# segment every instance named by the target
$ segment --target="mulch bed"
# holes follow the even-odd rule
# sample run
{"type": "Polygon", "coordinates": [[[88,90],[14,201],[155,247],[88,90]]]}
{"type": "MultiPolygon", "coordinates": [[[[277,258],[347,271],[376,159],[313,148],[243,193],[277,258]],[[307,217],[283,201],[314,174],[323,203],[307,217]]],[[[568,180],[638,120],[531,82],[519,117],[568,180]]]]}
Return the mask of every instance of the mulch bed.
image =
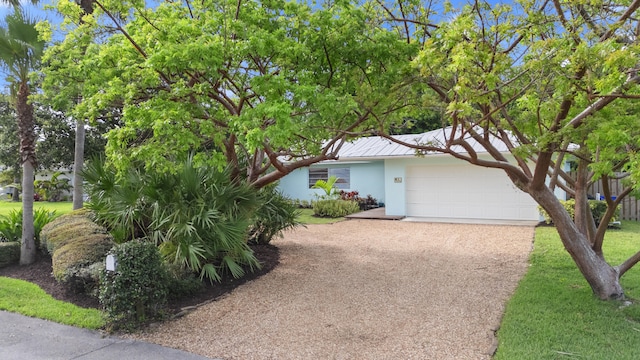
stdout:
{"type": "MultiPolygon", "coordinates": [[[[0,268],[0,276],[10,277],[27,281],[37,284],[46,292],[56,299],[72,303],[85,308],[101,308],[97,298],[88,295],[73,292],[56,282],[52,275],[52,269],[51,258],[40,254],[35,263],[27,266],[14,265],[0,268]]],[[[225,276],[220,283],[213,284],[205,280],[201,292],[186,298],[171,300],[168,305],[175,314],[182,309],[213,300],[232,291],[237,287],[247,282],[257,278],[271,271],[279,262],[279,253],[278,248],[272,245],[253,245],[252,248],[256,257],[262,264],[262,268],[253,272],[248,272],[243,278],[235,279],[230,276],[225,276]]]]}

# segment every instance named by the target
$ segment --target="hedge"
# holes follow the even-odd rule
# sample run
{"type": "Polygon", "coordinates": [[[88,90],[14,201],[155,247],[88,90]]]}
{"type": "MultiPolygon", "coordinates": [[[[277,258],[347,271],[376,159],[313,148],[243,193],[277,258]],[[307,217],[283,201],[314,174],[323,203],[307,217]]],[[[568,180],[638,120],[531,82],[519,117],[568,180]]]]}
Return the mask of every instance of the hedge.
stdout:
{"type": "Polygon", "coordinates": [[[107,253],[114,245],[113,238],[104,227],[98,225],[91,220],[91,212],[84,210],[63,215],[45,226],[41,233],[41,247],[52,256],[53,275],[56,280],[64,284],[72,290],[78,292],[92,291],[97,285],[99,281],[99,274],[104,262],[107,253]]]}
{"type": "Polygon", "coordinates": [[[20,242],[0,242],[0,268],[15,264],[19,262],[20,256],[21,246],[20,242]]]}

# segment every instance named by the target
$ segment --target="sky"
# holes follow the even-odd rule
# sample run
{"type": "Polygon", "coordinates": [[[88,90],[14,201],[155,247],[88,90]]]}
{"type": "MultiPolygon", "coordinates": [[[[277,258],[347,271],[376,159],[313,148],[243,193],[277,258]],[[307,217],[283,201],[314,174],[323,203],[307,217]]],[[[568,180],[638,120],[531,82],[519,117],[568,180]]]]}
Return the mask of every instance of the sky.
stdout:
{"type": "MultiPolygon", "coordinates": [[[[41,0],[40,4],[36,6],[31,5],[30,1],[22,0],[23,7],[29,15],[38,19],[46,19],[52,22],[60,22],[61,18],[53,11],[47,11],[43,10],[43,6],[52,4],[52,0],[41,0]]],[[[12,7],[3,3],[0,6],[0,19],[4,19],[5,16],[12,11],[12,7]]]]}

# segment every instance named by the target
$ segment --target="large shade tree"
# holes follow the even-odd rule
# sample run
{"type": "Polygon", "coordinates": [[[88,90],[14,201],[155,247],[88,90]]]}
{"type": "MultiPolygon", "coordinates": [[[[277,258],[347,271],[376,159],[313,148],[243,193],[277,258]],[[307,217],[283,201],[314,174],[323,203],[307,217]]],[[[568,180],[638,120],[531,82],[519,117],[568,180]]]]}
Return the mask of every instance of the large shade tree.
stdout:
{"type": "MultiPolygon", "coordinates": [[[[67,0],[58,2],[58,10],[66,15],[65,29],[70,33],[62,43],[51,48],[51,53],[84,50],[82,56],[51,56],[51,69],[73,68],[71,76],[82,82],[79,96],[83,99],[74,108],[76,116],[98,118],[107,106],[122,108],[124,126],[109,132],[107,151],[110,159],[123,169],[133,160],[142,160],[149,166],[171,170],[171,161],[181,154],[196,152],[195,161],[231,166],[233,177],[244,177],[257,188],[275,181],[297,168],[335,157],[340,145],[374,122],[401,118],[408,89],[401,80],[418,47],[405,42],[395,33],[377,24],[375,9],[338,2],[326,7],[311,7],[301,2],[267,1],[167,1],[147,9],[144,1],[94,1],[94,16],[85,16],[82,24],[77,20],[83,9],[67,0]]],[[[52,73],[52,82],[63,77],[52,73]]]]}
{"type": "Polygon", "coordinates": [[[640,177],[640,126],[639,48],[638,41],[640,28],[637,13],[640,1],[592,1],[588,2],[521,0],[508,5],[491,4],[485,1],[475,1],[459,9],[447,9],[437,15],[444,21],[434,25],[423,18],[432,11],[415,1],[378,2],[389,23],[410,41],[424,44],[414,64],[424,86],[424,104],[446,112],[450,127],[443,131],[445,141],[428,144],[406,143],[423,153],[434,152],[449,154],[472,164],[503,171],[519,189],[529,194],[550,216],[558,231],[563,244],[598,297],[602,299],[619,299],[625,295],[618,279],[640,260],[640,252],[630,255],[628,260],[616,265],[607,264],[603,250],[604,234],[617,206],[638,188],[640,177]],[[605,183],[604,195],[608,210],[597,228],[587,202],[589,185],[600,179],[605,183]],[[559,186],[576,199],[575,221],[553,193],[559,186]],[[615,195],[607,186],[609,178],[624,176],[626,187],[615,195]],[[575,163],[576,175],[570,177],[568,161],[575,163]],[[498,144],[506,145],[510,155],[500,153],[498,144]],[[486,151],[486,155],[477,154],[478,146],[486,151]]]}
{"type": "Polygon", "coordinates": [[[20,137],[20,159],[22,166],[23,222],[20,264],[29,264],[34,262],[36,253],[33,218],[34,182],[34,171],[36,164],[34,123],[33,106],[29,101],[29,97],[32,92],[32,87],[29,76],[30,72],[38,67],[39,61],[44,49],[44,41],[39,38],[35,21],[26,17],[19,8],[5,17],[5,27],[0,27],[0,63],[7,74],[10,85],[18,120],[18,129],[20,137]]]}

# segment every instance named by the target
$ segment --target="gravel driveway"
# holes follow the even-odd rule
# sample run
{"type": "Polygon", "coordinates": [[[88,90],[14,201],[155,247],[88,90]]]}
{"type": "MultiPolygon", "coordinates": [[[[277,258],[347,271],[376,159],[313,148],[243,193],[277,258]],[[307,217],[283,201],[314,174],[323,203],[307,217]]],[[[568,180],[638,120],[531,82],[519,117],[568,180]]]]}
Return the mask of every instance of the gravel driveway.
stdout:
{"type": "Polygon", "coordinates": [[[328,225],[311,225],[288,232],[284,238],[272,241],[281,250],[281,264],[268,274],[239,288],[224,298],[201,307],[182,318],[161,324],[137,336],[144,340],[214,358],[239,359],[490,359],[496,345],[494,332],[499,325],[505,303],[526,270],[534,234],[533,227],[513,226],[447,224],[376,220],[351,220],[328,225]]]}

